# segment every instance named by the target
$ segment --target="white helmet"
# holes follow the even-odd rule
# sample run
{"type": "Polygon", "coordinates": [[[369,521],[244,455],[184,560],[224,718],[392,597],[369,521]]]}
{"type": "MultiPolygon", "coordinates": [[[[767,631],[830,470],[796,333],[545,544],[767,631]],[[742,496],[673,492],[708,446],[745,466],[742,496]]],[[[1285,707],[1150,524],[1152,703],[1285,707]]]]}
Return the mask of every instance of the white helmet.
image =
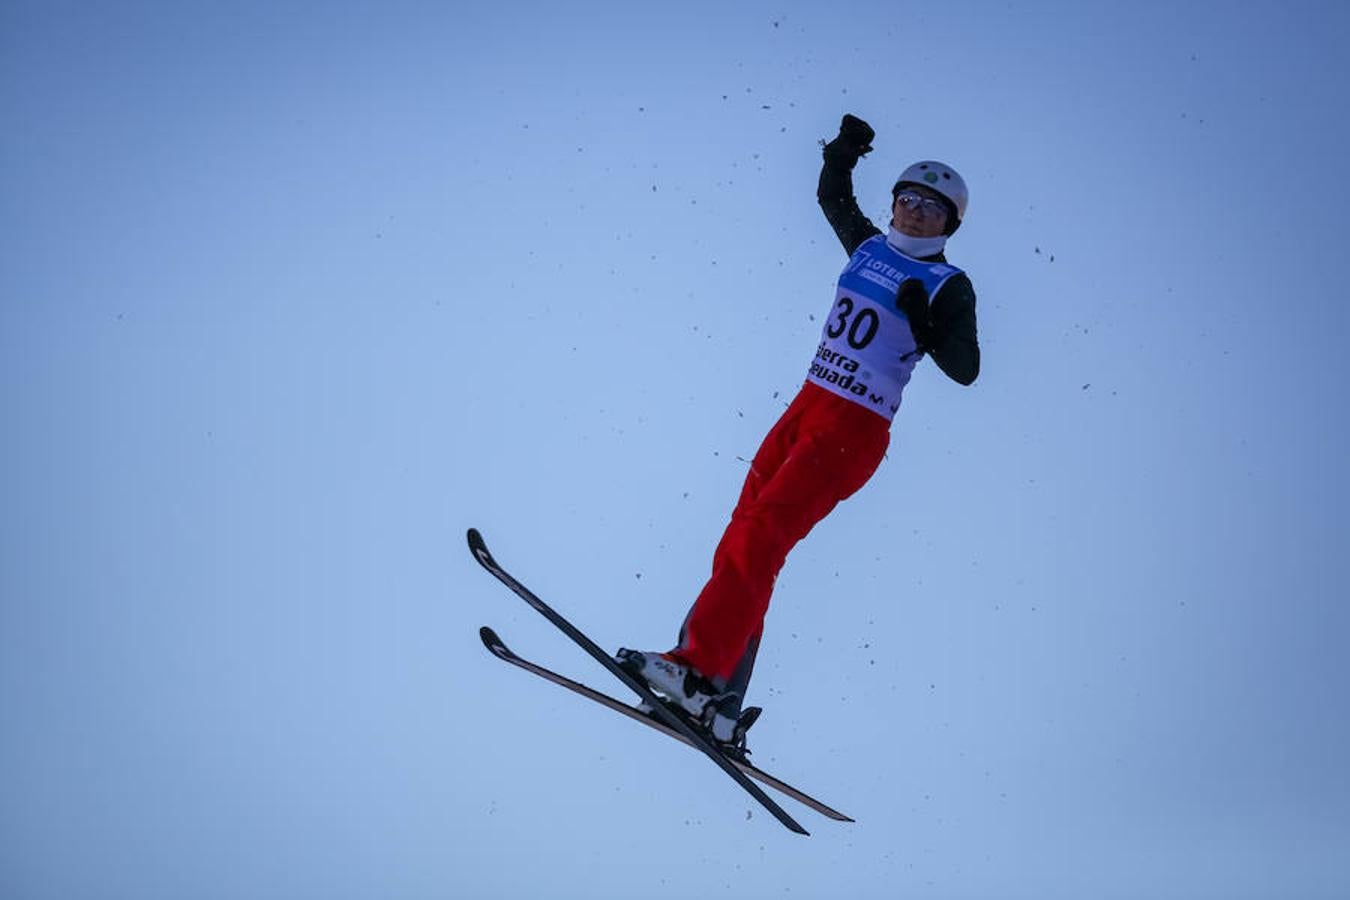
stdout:
{"type": "Polygon", "coordinates": [[[951,202],[956,212],[955,222],[949,223],[949,228],[952,232],[964,217],[968,202],[968,189],[962,177],[952,167],[937,161],[927,160],[914,163],[902,172],[893,190],[897,194],[904,184],[916,184],[925,186],[940,194],[951,202]]]}

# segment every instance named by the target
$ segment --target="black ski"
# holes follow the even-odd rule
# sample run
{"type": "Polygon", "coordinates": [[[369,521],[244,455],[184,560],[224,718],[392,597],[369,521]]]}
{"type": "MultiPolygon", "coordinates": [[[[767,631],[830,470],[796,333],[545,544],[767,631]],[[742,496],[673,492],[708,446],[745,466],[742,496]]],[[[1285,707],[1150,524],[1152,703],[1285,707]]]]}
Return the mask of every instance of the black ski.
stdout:
{"type": "Polygon", "coordinates": [[[644,684],[622,668],[601,648],[502,568],[491,555],[480,533],[475,529],[470,529],[467,536],[470,549],[480,564],[568,636],[647,703],[670,729],[678,733],[690,744],[703,752],[790,830],[805,835],[810,834],[718,749],[710,739],[692,728],[686,721],[665,706],[644,684]]]}
{"type": "MultiPolygon", "coordinates": [[[[493,629],[485,626],[480,629],[480,636],[486,648],[498,658],[587,698],[686,744],[691,743],[684,735],[667,726],[663,721],[640,709],[541,666],[519,656],[507,647],[493,629]]],[[[749,776],[836,821],[851,822],[855,820],[744,760],[730,758],[733,765],[749,776]]]]}

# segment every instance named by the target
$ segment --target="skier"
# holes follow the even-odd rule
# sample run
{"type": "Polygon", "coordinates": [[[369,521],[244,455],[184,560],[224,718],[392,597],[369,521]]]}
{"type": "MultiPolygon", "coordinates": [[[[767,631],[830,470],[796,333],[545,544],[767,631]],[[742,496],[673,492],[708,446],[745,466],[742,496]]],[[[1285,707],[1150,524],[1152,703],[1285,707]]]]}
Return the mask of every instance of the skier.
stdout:
{"type": "Polygon", "coordinates": [[[852,169],[870,151],[875,132],[864,120],[845,114],[837,137],[824,145],[817,199],[850,259],[838,281],[835,298],[804,385],[755,454],[731,520],[715,552],[711,576],[684,621],[676,647],[668,653],[619,649],[615,661],[708,728],[727,749],[745,752],[745,732],[760,710],[742,709],[775,580],[790,551],[829,511],[868,482],[888,449],[890,421],[899,408],[902,391],[920,357],[929,355],[946,375],[964,386],[975,382],[979,368],[975,296],[969,277],[946,261],[943,248],[965,216],[968,194],[964,181],[951,167],[936,161],[918,161],[903,171],[892,189],[892,219],[885,235],[862,213],[853,194],[852,169]]]}

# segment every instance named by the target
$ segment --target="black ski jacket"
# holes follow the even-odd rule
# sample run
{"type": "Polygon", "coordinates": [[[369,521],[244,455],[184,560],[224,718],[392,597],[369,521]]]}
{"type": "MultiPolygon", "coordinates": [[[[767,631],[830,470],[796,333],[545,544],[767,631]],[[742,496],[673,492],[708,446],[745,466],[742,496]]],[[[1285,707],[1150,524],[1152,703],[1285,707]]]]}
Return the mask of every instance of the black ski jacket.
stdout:
{"type": "MultiPolygon", "coordinates": [[[[975,293],[970,279],[963,273],[950,277],[932,298],[930,308],[933,338],[925,349],[945,374],[962,385],[971,385],[979,374],[980,356],[977,334],[975,293]]],[[[817,199],[826,217],[850,257],[864,241],[883,233],[861,211],[854,195],[852,180],[852,165],[827,153],[818,184],[817,199]]],[[[947,262],[944,254],[923,258],[927,262],[947,262]]]]}

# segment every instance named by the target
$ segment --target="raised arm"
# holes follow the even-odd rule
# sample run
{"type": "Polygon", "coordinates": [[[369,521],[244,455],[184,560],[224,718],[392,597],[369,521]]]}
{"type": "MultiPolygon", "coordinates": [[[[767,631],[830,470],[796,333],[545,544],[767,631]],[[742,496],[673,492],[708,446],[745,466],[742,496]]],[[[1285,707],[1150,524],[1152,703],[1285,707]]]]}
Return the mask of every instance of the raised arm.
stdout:
{"type": "Polygon", "coordinates": [[[847,254],[851,256],[863,242],[881,232],[861,211],[853,192],[852,171],[859,158],[872,150],[871,141],[875,135],[873,129],[864,121],[850,114],[845,114],[841,123],[839,134],[823,147],[824,160],[818,184],[817,198],[823,212],[842,244],[847,254]]]}

